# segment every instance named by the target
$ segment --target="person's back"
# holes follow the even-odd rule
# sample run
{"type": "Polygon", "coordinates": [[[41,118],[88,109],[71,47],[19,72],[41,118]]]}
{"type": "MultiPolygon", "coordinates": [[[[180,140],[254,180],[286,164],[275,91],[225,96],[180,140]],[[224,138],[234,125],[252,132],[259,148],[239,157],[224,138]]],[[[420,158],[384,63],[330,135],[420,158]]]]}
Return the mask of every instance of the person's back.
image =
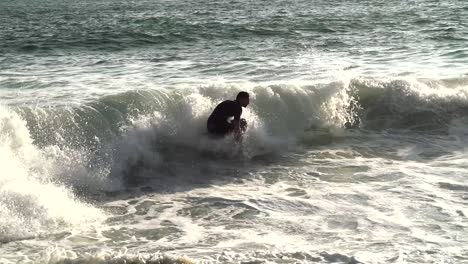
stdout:
{"type": "Polygon", "coordinates": [[[242,113],[242,108],[240,104],[238,102],[230,100],[226,100],[219,104],[217,106],[212,113],[208,119],[208,123],[221,123],[228,122],[228,118],[232,117],[237,118],[235,117],[239,118],[242,113]]]}
{"type": "Polygon", "coordinates": [[[235,100],[227,100],[217,105],[213,112],[209,117],[207,121],[207,129],[210,134],[219,136],[223,136],[234,131],[236,132],[236,137],[238,137],[240,133],[246,129],[246,122],[243,118],[241,121],[240,117],[242,113],[242,107],[246,107],[249,103],[249,97],[248,93],[244,92],[240,92],[235,100]],[[232,117],[235,119],[229,123],[228,119],[232,117]]]}

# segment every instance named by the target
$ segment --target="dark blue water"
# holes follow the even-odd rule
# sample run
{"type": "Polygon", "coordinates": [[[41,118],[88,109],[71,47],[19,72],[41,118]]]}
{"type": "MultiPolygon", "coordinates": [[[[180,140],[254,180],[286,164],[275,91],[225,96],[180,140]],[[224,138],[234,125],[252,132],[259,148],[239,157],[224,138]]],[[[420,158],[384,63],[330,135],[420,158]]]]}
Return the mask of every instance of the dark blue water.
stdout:
{"type": "Polygon", "coordinates": [[[231,83],[272,81],[315,80],[332,76],[338,72],[351,69],[359,75],[384,77],[407,76],[437,78],[466,76],[468,28],[468,9],[465,1],[281,1],[199,1],[195,2],[173,1],[2,1],[0,10],[1,36],[0,86],[2,98],[13,97],[18,91],[26,100],[33,99],[39,94],[44,101],[59,95],[75,100],[118,91],[149,88],[205,85],[220,78],[231,83]]]}

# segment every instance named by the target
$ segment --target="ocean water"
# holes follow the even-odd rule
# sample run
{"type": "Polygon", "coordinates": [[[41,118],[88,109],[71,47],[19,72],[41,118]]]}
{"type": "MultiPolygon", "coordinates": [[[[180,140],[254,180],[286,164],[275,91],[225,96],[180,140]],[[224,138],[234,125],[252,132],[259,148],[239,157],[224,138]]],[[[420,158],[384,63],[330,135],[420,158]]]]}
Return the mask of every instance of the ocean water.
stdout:
{"type": "Polygon", "coordinates": [[[0,0],[0,263],[394,263],[468,263],[468,2],[463,0],[353,0],[229,1],[133,0],[0,0]],[[251,103],[243,112],[250,125],[240,146],[229,137],[217,141],[206,136],[205,125],[209,113],[220,101],[233,98],[240,90],[251,93],[251,103]]]}

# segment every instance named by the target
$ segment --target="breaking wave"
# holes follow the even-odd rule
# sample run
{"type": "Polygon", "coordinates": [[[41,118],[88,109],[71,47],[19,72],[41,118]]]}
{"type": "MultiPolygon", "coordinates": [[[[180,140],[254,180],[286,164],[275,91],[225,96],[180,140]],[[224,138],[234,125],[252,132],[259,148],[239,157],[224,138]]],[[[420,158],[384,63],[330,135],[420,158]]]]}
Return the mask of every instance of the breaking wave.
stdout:
{"type": "Polygon", "coordinates": [[[132,91],[104,97],[79,107],[29,106],[13,106],[0,108],[0,159],[2,170],[0,177],[0,241],[4,242],[36,236],[44,232],[101,218],[103,213],[85,202],[101,192],[120,190],[133,178],[148,171],[161,173],[170,166],[191,166],[185,162],[192,159],[202,162],[207,159],[251,159],[258,156],[284,152],[294,147],[328,143],[337,137],[344,137],[346,128],[374,130],[395,129],[450,133],[452,124],[456,124],[457,132],[464,127],[467,112],[467,79],[436,80],[420,80],[408,79],[382,80],[357,78],[323,84],[292,84],[248,86],[207,86],[186,90],[170,90],[132,91]],[[217,103],[227,98],[232,98],[240,90],[251,92],[252,104],[243,112],[250,126],[244,137],[243,148],[238,147],[230,137],[220,140],[213,140],[205,134],[206,118],[217,103]]]}

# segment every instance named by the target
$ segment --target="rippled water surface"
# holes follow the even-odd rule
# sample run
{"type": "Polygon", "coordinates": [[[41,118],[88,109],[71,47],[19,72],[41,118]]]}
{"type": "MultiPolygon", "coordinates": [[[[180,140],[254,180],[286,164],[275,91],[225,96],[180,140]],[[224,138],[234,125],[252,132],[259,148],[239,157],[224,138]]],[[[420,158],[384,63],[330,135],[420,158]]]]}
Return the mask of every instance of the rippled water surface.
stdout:
{"type": "Polygon", "coordinates": [[[21,0],[0,2],[0,205],[0,263],[387,263],[468,263],[468,185],[466,160],[468,141],[468,2],[460,0],[368,1],[225,1],[21,0]],[[206,119],[217,103],[234,97],[241,90],[251,93],[251,104],[243,111],[249,125],[241,145],[229,137],[216,141],[205,134],[206,119]]]}

